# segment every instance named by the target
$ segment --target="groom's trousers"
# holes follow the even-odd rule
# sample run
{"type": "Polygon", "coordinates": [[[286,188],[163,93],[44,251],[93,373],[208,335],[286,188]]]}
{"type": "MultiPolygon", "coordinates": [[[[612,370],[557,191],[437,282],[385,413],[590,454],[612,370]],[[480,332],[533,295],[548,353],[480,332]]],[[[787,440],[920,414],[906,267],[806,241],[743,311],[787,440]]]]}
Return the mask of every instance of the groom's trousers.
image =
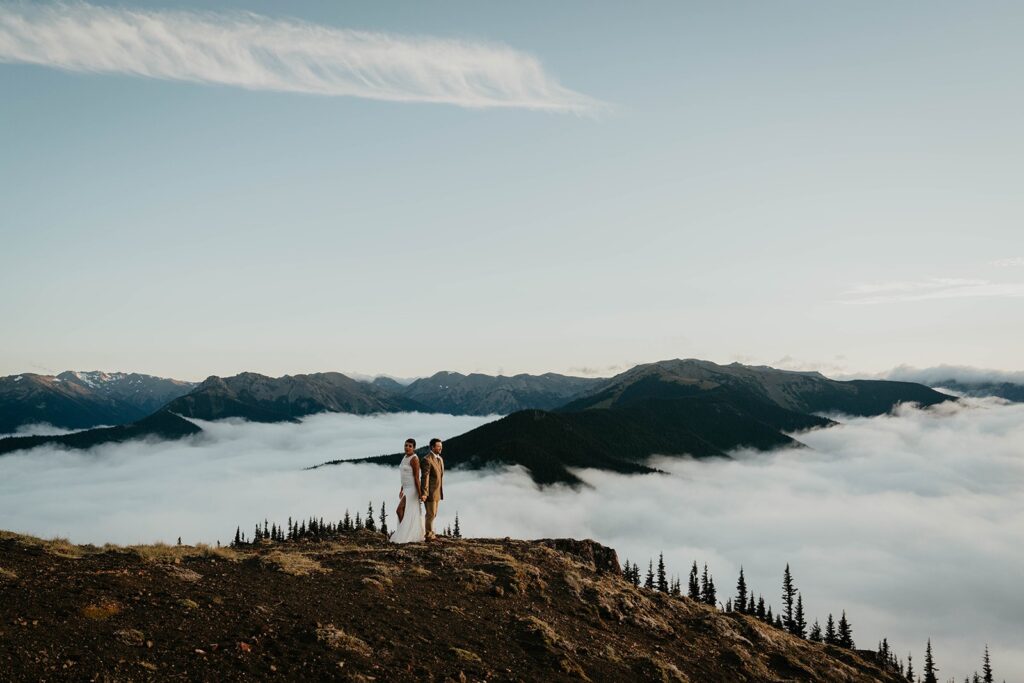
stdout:
{"type": "Polygon", "coordinates": [[[439,501],[424,501],[425,513],[425,535],[428,539],[437,536],[433,530],[433,522],[437,515],[438,505],[439,501]]]}

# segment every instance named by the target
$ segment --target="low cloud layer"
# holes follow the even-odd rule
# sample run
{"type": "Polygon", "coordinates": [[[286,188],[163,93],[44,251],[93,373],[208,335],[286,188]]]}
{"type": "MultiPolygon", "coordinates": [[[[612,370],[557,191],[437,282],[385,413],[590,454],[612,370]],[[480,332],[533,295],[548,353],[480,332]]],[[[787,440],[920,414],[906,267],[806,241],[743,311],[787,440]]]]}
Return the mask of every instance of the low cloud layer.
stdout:
{"type": "MultiPolygon", "coordinates": [[[[579,473],[591,487],[537,489],[522,471],[449,472],[440,522],[450,524],[456,511],[467,535],[530,537],[574,536],[596,538],[643,565],[662,550],[671,573],[684,576],[691,561],[708,562],[723,599],[732,594],[741,563],[751,587],[778,609],[782,570],[790,562],[811,621],[846,609],[860,647],[872,647],[885,635],[901,655],[912,649],[919,667],[925,640],[931,638],[943,676],[956,675],[958,681],[978,667],[985,642],[991,647],[999,679],[1024,680],[1024,600],[1016,580],[1024,568],[1024,405],[972,399],[927,410],[904,408],[895,416],[845,419],[841,426],[798,435],[812,449],[737,453],[731,461],[662,460],[666,475],[622,476],[593,470],[579,473]]],[[[301,468],[327,460],[396,451],[406,437],[450,436],[482,423],[486,418],[410,414],[369,417],[318,415],[297,424],[204,423],[205,435],[184,442],[111,445],[85,453],[42,449],[0,457],[0,527],[44,536],[63,535],[77,542],[201,541],[228,540],[239,523],[249,534],[256,520],[284,521],[313,514],[332,520],[387,499],[391,524],[399,485],[396,469],[366,465],[345,465],[305,471],[301,468]]]]}
{"type": "Polygon", "coordinates": [[[356,97],[390,101],[443,103],[472,108],[504,107],[591,114],[601,106],[596,100],[561,86],[533,56],[503,45],[343,29],[291,20],[279,20],[248,13],[225,14],[100,7],[82,3],[36,4],[0,4],[0,62],[17,62],[42,65],[70,71],[125,74],[162,79],[218,84],[252,89],[356,97]]]}
{"type": "Polygon", "coordinates": [[[946,381],[953,380],[960,383],[1003,383],[1024,384],[1024,371],[1009,371],[954,365],[943,365],[924,368],[918,368],[906,365],[901,365],[879,376],[882,378],[901,381],[917,382],[932,386],[936,386],[946,381]]]}

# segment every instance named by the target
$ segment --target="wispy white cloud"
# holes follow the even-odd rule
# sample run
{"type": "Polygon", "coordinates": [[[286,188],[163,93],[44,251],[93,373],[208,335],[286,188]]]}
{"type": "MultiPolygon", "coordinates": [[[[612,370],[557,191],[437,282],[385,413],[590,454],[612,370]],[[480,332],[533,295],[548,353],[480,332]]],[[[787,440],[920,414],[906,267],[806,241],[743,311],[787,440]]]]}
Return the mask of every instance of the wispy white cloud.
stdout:
{"type": "Polygon", "coordinates": [[[1024,257],[1015,257],[1013,258],[1006,258],[993,261],[992,264],[997,267],[1024,267],[1024,257]]]}
{"type": "Polygon", "coordinates": [[[503,45],[343,29],[293,20],[279,20],[248,13],[223,14],[183,11],[161,11],[101,7],[82,3],[0,5],[0,62],[21,62],[83,72],[130,74],[154,78],[218,84],[254,89],[356,97],[390,101],[443,103],[472,108],[503,107],[590,114],[603,106],[596,100],[561,86],[533,56],[503,45]]]}
{"type": "Polygon", "coordinates": [[[840,302],[848,304],[878,304],[941,299],[974,298],[1003,298],[1024,297],[1024,283],[998,283],[980,279],[946,278],[931,278],[924,280],[861,284],[846,291],[840,302]]]}

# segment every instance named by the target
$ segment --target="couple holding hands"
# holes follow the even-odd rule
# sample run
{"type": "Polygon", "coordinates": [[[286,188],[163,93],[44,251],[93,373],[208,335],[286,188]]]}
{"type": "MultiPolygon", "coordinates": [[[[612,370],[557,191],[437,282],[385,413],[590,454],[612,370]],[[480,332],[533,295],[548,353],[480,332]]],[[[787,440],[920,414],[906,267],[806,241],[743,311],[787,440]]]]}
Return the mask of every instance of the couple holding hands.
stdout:
{"type": "Polygon", "coordinates": [[[429,451],[421,460],[415,452],[416,440],[409,437],[404,443],[404,456],[399,466],[401,482],[400,499],[396,512],[399,522],[397,528],[389,539],[394,543],[405,543],[430,541],[436,538],[433,528],[433,523],[436,517],[439,503],[443,498],[443,486],[444,464],[441,455],[443,444],[439,438],[430,439],[429,451]]]}

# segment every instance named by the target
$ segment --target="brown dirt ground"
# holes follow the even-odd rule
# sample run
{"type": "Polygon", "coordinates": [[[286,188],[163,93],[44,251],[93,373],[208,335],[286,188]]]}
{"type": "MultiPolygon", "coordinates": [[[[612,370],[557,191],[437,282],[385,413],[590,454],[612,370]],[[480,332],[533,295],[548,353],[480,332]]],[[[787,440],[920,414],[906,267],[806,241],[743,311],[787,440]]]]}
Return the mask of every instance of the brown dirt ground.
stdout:
{"type": "Polygon", "coordinates": [[[634,588],[618,575],[614,552],[587,541],[442,540],[430,545],[393,546],[373,532],[354,533],[329,542],[292,542],[236,551],[184,546],[90,547],[0,532],[0,679],[15,681],[224,681],[248,679],[386,681],[570,681],[899,681],[870,662],[870,655],[802,641],[743,615],[723,613],[692,601],[634,588]]]}

